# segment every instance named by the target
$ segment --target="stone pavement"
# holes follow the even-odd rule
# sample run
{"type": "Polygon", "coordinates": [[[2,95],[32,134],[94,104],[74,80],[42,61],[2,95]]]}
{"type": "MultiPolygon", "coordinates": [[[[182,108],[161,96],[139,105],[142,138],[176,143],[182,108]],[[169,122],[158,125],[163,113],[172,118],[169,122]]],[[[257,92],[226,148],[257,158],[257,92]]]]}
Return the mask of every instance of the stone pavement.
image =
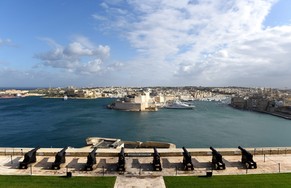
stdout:
{"type": "Polygon", "coordinates": [[[114,188],[166,188],[164,181],[162,176],[154,177],[139,177],[117,176],[117,177],[114,188]]]}

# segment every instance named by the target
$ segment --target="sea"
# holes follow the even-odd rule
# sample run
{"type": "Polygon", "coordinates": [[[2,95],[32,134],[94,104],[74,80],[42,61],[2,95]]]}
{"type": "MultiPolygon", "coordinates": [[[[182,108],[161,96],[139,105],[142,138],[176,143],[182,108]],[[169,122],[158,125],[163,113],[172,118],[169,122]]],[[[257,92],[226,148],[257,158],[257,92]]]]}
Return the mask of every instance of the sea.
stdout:
{"type": "Polygon", "coordinates": [[[191,110],[167,109],[160,109],[156,112],[130,112],[107,109],[106,106],[116,99],[103,98],[97,99],[69,99],[65,101],[61,99],[57,98],[25,97],[26,98],[0,99],[0,147],[62,147],[67,146],[76,147],[82,147],[86,145],[85,138],[92,137],[97,137],[118,138],[128,141],[153,141],[174,143],[177,147],[200,148],[212,147],[225,148],[242,146],[243,147],[291,147],[291,121],[270,115],[266,114],[235,109],[221,102],[203,101],[194,101],[195,109],[191,110]]]}

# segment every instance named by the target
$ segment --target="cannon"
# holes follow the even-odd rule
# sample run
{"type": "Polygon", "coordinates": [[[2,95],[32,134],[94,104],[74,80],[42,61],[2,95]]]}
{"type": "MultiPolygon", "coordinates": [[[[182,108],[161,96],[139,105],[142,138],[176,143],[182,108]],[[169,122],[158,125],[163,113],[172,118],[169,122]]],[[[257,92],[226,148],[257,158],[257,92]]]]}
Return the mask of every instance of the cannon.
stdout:
{"type": "Polygon", "coordinates": [[[162,169],[160,159],[160,155],[157,150],[155,146],[153,149],[154,149],[153,158],[153,166],[155,171],[161,171],[162,169]]]}
{"type": "Polygon", "coordinates": [[[24,159],[22,162],[20,162],[19,168],[22,169],[27,169],[29,164],[37,162],[36,161],[36,153],[39,148],[40,147],[37,147],[33,149],[26,153],[25,152],[24,159]]]}
{"type": "Polygon", "coordinates": [[[212,147],[209,148],[212,150],[212,161],[213,169],[218,170],[224,170],[225,168],[225,164],[222,159],[222,155],[216,150],[212,147]]]}
{"type": "Polygon", "coordinates": [[[118,158],[117,171],[125,171],[125,156],[124,149],[122,146],[120,153],[118,154],[118,158]]]}
{"type": "Polygon", "coordinates": [[[58,170],[60,169],[60,165],[66,162],[65,156],[66,152],[66,151],[68,147],[64,147],[63,149],[56,154],[55,159],[55,160],[52,164],[52,169],[54,170],[58,170]]]}
{"type": "Polygon", "coordinates": [[[192,159],[190,154],[186,149],[185,147],[182,147],[183,151],[183,160],[184,170],[190,170],[188,169],[194,170],[194,165],[193,167],[192,159]]]}
{"type": "Polygon", "coordinates": [[[85,168],[85,170],[90,171],[94,170],[93,169],[93,167],[96,163],[96,153],[97,147],[96,147],[88,154],[87,158],[87,162],[85,168]]]}
{"type": "Polygon", "coordinates": [[[241,160],[241,162],[246,165],[244,166],[248,169],[252,169],[252,168],[256,169],[257,168],[257,164],[256,163],[253,159],[253,155],[249,152],[240,146],[237,147],[241,150],[242,157],[241,160]]]}

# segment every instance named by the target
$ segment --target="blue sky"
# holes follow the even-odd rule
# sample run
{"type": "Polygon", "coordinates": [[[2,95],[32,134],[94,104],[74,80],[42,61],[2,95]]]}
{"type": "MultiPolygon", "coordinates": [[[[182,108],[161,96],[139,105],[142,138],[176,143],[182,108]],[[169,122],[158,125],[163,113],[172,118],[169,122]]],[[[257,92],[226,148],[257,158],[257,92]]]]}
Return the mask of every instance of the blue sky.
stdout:
{"type": "Polygon", "coordinates": [[[144,1],[130,0],[106,0],[102,1],[60,0],[0,0],[0,87],[57,87],[76,86],[80,87],[95,86],[174,86],[193,85],[200,86],[239,86],[291,88],[291,61],[290,57],[291,47],[291,12],[287,9],[291,7],[291,0],[212,0],[208,1],[202,0],[150,0],[144,1]]]}

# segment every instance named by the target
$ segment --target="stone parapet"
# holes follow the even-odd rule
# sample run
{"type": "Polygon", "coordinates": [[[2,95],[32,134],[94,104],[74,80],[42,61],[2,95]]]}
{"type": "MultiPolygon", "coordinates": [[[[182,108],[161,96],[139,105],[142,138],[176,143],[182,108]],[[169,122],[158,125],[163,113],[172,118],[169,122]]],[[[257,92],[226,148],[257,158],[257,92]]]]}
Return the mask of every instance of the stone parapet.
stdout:
{"type": "MultiPolygon", "coordinates": [[[[262,147],[258,148],[244,148],[248,151],[254,155],[270,155],[287,154],[291,154],[291,147],[262,147]]],[[[66,152],[66,156],[77,157],[85,157],[92,151],[93,147],[86,147],[82,148],[68,148],[66,152]]],[[[20,148],[2,147],[0,150],[0,155],[4,156],[13,155],[22,155],[34,148],[20,148]]],[[[159,152],[161,157],[168,157],[183,156],[182,151],[183,152],[182,148],[157,148],[158,152],[159,152]]],[[[149,155],[153,153],[153,148],[125,148],[125,155],[136,155],[145,156],[149,155]]],[[[98,157],[117,157],[121,149],[109,148],[98,148],[96,152],[98,157]]],[[[187,148],[188,152],[193,156],[210,156],[213,154],[209,148],[187,148]]],[[[63,148],[40,148],[37,152],[37,156],[55,156],[57,152],[63,148]]],[[[240,150],[237,148],[215,148],[215,149],[224,156],[242,155],[241,154],[240,150]]]]}

